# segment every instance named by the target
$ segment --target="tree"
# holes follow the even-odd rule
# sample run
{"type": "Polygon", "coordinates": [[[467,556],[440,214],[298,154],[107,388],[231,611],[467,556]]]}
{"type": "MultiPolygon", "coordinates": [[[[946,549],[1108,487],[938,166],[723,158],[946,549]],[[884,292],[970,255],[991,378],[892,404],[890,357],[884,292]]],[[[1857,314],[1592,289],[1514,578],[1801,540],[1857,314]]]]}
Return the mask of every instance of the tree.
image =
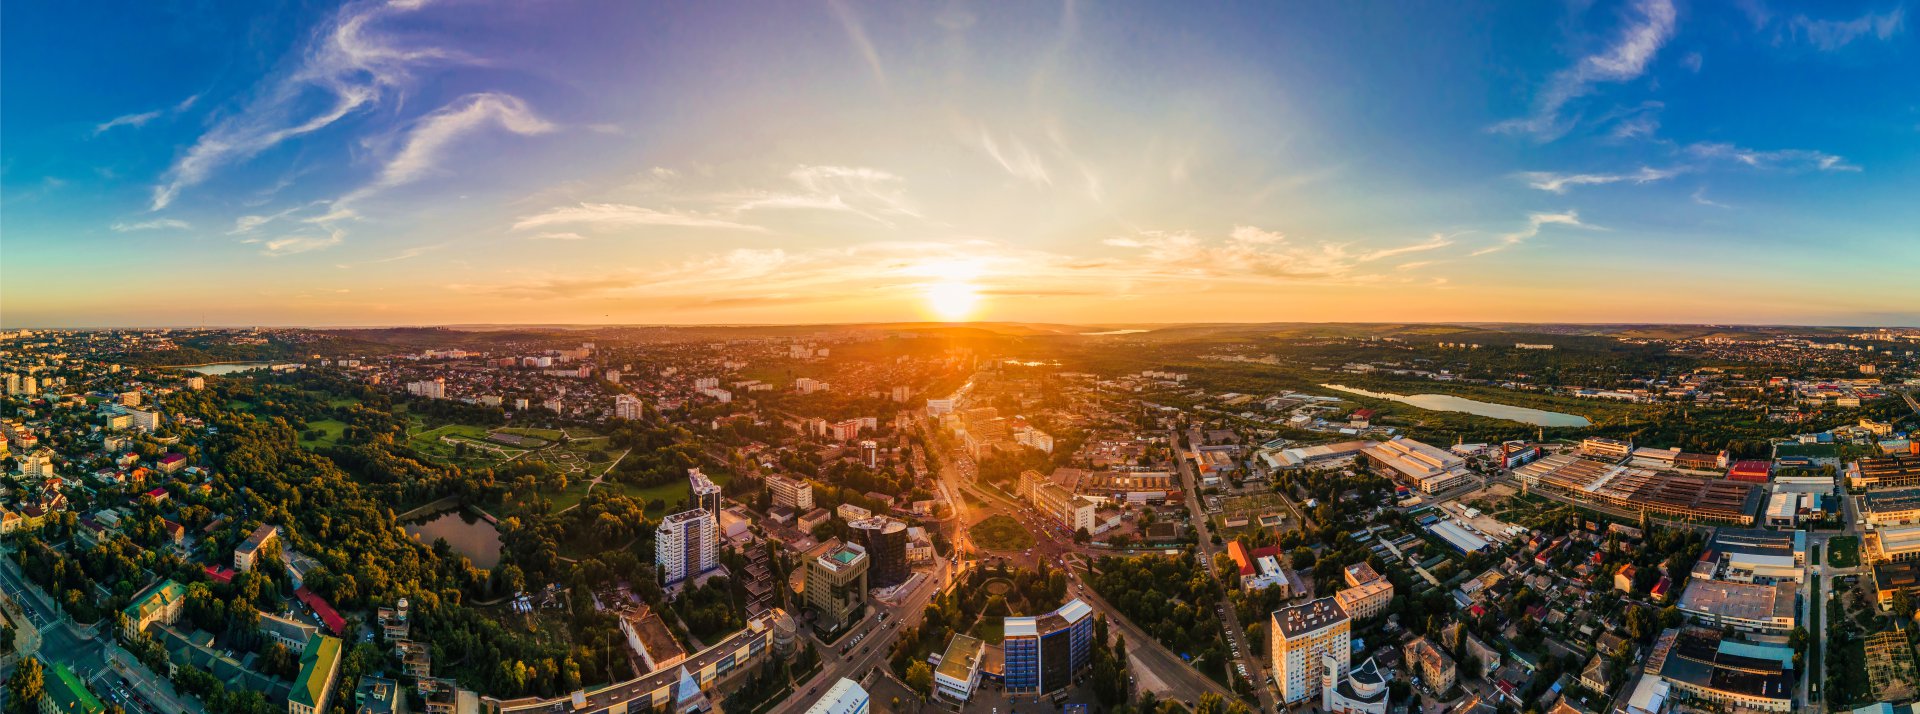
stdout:
{"type": "Polygon", "coordinates": [[[905,681],[910,687],[924,696],[931,692],[933,681],[933,674],[929,666],[923,661],[916,660],[909,666],[906,674],[905,681]]]}
{"type": "Polygon", "coordinates": [[[1914,606],[1911,597],[1905,589],[1897,589],[1894,594],[1892,600],[1892,611],[1904,621],[1911,621],[1914,615],[1914,606]]]}
{"type": "Polygon", "coordinates": [[[6,683],[7,699],[7,711],[11,714],[36,714],[44,691],[45,675],[42,663],[37,657],[27,657],[20,663],[6,683]]]}

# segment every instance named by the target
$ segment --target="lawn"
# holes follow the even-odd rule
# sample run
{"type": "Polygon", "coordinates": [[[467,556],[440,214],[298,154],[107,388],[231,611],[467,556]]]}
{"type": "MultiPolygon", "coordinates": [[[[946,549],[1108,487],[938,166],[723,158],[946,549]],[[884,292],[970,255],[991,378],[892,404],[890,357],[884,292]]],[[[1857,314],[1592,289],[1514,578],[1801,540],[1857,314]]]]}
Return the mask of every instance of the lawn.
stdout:
{"type": "Polygon", "coordinates": [[[997,514],[969,527],[969,534],[974,544],[983,549],[995,551],[1021,551],[1031,548],[1034,543],[1034,537],[1018,521],[1004,514],[997,514]]]}
{"type": "Polygon", "coordinates": [[[1860,540],[1858,536],[1837,536],[1829,539],[1829,545],[1828,562],[1831,567],[1840,568],[1848,568],[1857,567],[1860,563],[1859,554],[1860,540]]]}
{"type": "Polygon", "coordinates": [[[304,447],[312,448],[322,446],[331,446],[337,443],[344,431],[346,425],[342,422],[332,419],[307,422],[306,429],[301,432],[300,444],[304,447]],[[309,430],[316,430],[322,433],[318,438],[309,439],[304,432],[309,430]]]}
{"type": "Polygon", "coordinates": [[[971,632],[972,635],[991,645],[1000,645],[1004,638],[1004,618],[992,617],[982,617],[976,623],[971,632]]]}
{"type": "Polygon", "coordinates": [[[1782,443],[1775,446],[1775,457],[1801,456],[1815,458],[1827,458],[1839,456],[1840,445],[1835,444],[1816,444],[1782,443]]]}
{"type": "Polygon", "coordinates": [[[522,450],[505,447],[485,441],[489,433],[485,427],[463,424],[449,424],[411,433],[408,438],[409,446],[423,454],[443,461],[465,465],[490,465],[521,454],[522,450]],[[442,437],[452,437],[467,441],[472,448],[471,455],[463,459],[455,455],[456,445],[442,441],[442,437]]]}

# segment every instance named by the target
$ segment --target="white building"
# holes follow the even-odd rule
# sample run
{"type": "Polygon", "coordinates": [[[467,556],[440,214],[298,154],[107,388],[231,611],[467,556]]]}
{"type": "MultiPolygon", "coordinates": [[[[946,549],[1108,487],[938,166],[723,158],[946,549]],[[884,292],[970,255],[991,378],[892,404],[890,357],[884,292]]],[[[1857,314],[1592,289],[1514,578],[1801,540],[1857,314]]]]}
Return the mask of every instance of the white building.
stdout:
{"type": "Polygon", "coordinates": [[[718,524],[713,514],[699,507],[670,515],[662,522],[656,533],[656,562],[662,586],[671,586],[694,576],[713,570],[717,565],[717,550],[718,524]]]}
{"type": "Polygon", "coordinates": [[[1330,673],[1335,680],[1346,678],[1351,656],[1350,633],[1350,618],[1330,596],[1273,612],[1270,624],[1270,653],[1273,676],[1282,693],[1282,701],[1292,705],[1320,693],[1325,675],[1330,673]]]}
{"type": "Polygon", "coordinates": [[[866,714],[869,710],[870,700],[869,693],[852,680],[843,677],[830,687],[824,695],[813,706],[806,710],[806,714],[866,714]]]}
{"type": "Polygon", "coordinates": [[[814,508],[813,489],[811,483],[803,479],[790,478],[776,474],[767,476],[765,483],[775,506],[784,506],[792,509],[797,513],[806,513],[814,508]]]}
{"type": "Polygon", "coordinates": [[[134,429],[145,432],[151,432],[157,430],[160,424],[160,413],[156,411],[129,408],[125,411],[132,419],[132,425],[134,429]]]}
{"type": "Polygon", "coordinates": [[[406,383],[406,390],[411,395],[434,399],[445,399],[445,393],[444,379],[436,378],[431,380],[425,380],[406,383]]]}
{"type": "Polygon", "coordinates": [[[926,405],[926,412],[929,417],[936,417],[954,412],[954,403],[952,399],[928,399],[926,405]]]}
{"type": "Polygon", "coordinates": [[[1322,679],[1321,683],[1322,711],[1332,714],[1386,714],[1388,702],[1387,682],[1370,658],[1352,670],[1344,679],[1337,676],[1336,672],[1344,667],[1334,656],[1326,655],[1321,658],[1322,679]]]}
{"type": "Polygon", "coordinates": [[[622,419],[635,420],[642,418],[643,414],[642,400],[632,395],[626,394],[621,394],[615,396],[615,416],[622,419]]]}
{"type": "Polygon", "coordinates": [[[949,642],[934,673],[936,696],[958,704],[966,704],[979,684],[985,649],[984,641],[970,636],[956,633],[949,642]]]}

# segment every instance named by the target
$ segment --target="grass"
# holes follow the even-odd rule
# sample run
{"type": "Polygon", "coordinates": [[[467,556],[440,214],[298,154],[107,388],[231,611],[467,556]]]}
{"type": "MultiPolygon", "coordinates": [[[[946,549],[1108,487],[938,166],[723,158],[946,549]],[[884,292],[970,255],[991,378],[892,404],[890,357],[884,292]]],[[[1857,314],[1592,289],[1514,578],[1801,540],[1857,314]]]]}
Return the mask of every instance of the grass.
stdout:
{"type": "Polygon", "coordinates": [[[1828,565],[1835,568],[1849,568],[1856,567],[1860,564],[1859,555],[1860,540],[1858,536],[1837,536],[1829,539],[1828,565]]]}
{"type": "Polygon", "coordinates": [[[1818,458],[1835,457],[1839,455],[1839,444],[1815,444],[1783,443],[1775,446],[1775,457],[1800,456],[1818,458]]]}
{"type": "Polygon", "coordinates": [[[969,534],[975,545],[987,550],[998,551],[1021,551],[1031,548],[1034,543],[1034,537],[1019,522],[1004,514],[997,514],[971,526],[969,530],[969,534]]]}
{"type": "Polygon", "coordinates": [[[343,422],[332,419],[325,419],[316,421],[308,422],[300,437],[300,444],[304,447],[332,446],[338,442],[342,435],[346,426],[343,422]],[[319,438],[309,439],[304,432],[309,430],[316,430],[321,432],[319,438]]]}
{"type": "Polygon", "coordinates": [[[971,634],[988,644],[995,645],[1001,644],[1004,638],[1004,618],[982,617],[971,630],[971,634]]]}

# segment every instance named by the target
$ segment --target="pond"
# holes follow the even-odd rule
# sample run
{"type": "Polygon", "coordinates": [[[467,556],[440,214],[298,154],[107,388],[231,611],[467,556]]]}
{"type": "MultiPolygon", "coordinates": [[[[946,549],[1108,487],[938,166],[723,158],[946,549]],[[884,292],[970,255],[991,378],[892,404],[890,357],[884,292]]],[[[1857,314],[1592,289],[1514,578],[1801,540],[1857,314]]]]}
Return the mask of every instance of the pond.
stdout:
{"type": "Polygon", "coordinates": [[[1591,422],[1583,416],[1480,401],[1450,395],[1432,394],[1422,394],[1409,396],[1370,391],[1333,384],[1321,384],[1326,388],[1356,394],[1395,401],[1430,410],[1459,412],[1544,426],[1561,427],[1578,427],[1591,426],[1591,422]]]}
{"type": "Polygon", "coordinates": [[[453,551],[470,559],[476,568],[491,569],[500,562],[501,541],[498,529],[490,522],[461,508],[442,512],[424,520],[405,524],[404,530],[429,546],[437,539],[445,539],[453,551]]]}
{"type": "Polygon", "coordinates": [[[274,363],[268,362],[242,362],[240,363],[222,363],[184,367],[185,370],[205,375],[222,375],[269,367],[274,363]]]}

